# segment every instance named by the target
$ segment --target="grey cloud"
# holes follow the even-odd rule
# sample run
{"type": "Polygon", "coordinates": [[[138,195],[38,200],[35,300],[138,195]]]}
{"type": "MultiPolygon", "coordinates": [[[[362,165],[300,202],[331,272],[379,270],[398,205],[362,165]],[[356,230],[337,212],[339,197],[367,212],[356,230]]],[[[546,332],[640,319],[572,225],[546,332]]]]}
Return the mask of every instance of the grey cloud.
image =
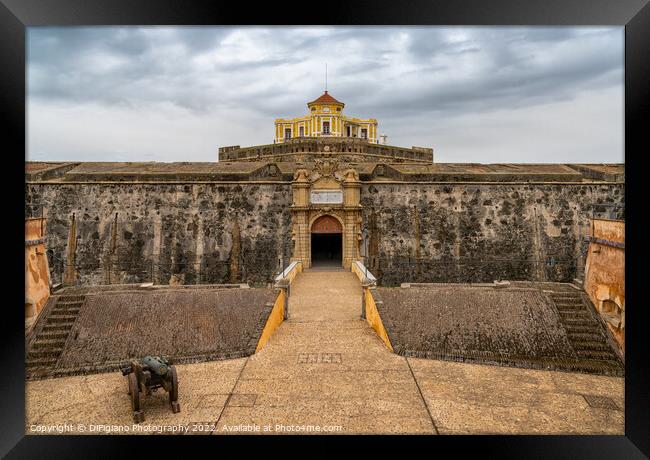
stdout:
{"type": "MultiPolygon", "coordinates": [[[[239,116],[243,134],[250,123],[268,123],[268,131],[259,130],[234,141],[243,145],[270,142],[273,118],[306,114],[305,104],[323,92],[323,63],[328,62],[330,94],[346,103],[347,114],[377,118],[382,127],[418,134],[423,140],[431,131],[431,124],[437,120],[515,110],[565,102],[613,88],[623,89],[623,28],[518,27],[514,28],[432,27],[359,27],[355,28],[219,27],[95,27],[61,28],[38,27],[28,29],[28,104],[32,110],[96,105],[104,110],[157,111],[172,107],[186,111],[191,119],[239,116]]],[[[30,126],[30,136],[38,137],[39,126],[30,126]]]]}

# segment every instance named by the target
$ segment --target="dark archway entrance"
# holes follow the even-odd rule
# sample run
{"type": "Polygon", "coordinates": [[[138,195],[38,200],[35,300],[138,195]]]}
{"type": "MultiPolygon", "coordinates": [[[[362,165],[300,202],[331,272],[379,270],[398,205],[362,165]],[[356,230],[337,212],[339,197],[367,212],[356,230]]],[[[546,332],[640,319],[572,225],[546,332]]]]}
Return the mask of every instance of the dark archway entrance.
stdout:
{"type": "Polygon", "coordinates": [[[312,267],[342,267],[342,229],[341,225],[337,219],[328,215],[319,217],[312,225],[311,232],[311,263],[312,267]]]}

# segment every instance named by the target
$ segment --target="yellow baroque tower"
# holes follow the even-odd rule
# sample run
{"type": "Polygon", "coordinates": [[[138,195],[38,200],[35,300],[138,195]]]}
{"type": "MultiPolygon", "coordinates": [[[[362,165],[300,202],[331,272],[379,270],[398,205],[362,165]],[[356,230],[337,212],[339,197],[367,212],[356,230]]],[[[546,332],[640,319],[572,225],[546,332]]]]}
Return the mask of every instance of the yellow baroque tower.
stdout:
{"type": "Polygon", "coordinates": [[[279,118],[275,120],[275,143],[282,143],[294,138],[315,137],[344,137],[365,139],[370,143],[378,143],[377,128],[377,120],[373,118],[366,119],[347,117],[342,114],[345,104],[339,101],[325,91],[320,97],[306,105],[310,111],[306,116],[290,119],[279,118]]]}

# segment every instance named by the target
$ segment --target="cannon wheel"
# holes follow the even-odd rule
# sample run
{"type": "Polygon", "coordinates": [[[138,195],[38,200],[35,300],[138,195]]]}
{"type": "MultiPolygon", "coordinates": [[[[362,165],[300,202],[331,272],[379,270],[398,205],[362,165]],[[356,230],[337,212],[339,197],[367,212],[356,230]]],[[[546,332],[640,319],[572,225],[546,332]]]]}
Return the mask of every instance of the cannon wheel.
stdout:
{"type": "Polygon", "coordinates": [[[133,411],[135,412],[140,410],[140,398],[138,384],[136,375],[133,373],[128,374],[129,395],[131,396],[131,403],[133,411]]]}
{"type": "Polygon", "coordinates": [[[171,387],[169,393],[169,397],[173,412],[176,413],[180,411],[180,406],[178,403],[178,382],[176,370],[175,366],[170,366],[171,378],[171,387]]]}

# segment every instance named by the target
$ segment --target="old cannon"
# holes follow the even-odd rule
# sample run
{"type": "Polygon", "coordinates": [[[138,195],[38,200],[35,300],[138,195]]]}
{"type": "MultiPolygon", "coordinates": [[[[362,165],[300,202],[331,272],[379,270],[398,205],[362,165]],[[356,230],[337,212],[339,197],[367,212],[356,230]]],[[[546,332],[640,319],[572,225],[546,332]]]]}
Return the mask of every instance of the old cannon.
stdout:
{"type": "Polygon", "coordinates": [[[123,375],[127,376],[128,392],[131,398],[131,402],[134,420],[137,423],[144,421],[144,414],[141,408],[141,401],[140,394],[149,395],[161,387],[168,393],[173,413],[177,413],[181,410],[178,401],[178,382],[175,366],[171,365],[169,360],[164,357],[146,356],[146,357],[126,363],[120,366],[123,375]]]}

